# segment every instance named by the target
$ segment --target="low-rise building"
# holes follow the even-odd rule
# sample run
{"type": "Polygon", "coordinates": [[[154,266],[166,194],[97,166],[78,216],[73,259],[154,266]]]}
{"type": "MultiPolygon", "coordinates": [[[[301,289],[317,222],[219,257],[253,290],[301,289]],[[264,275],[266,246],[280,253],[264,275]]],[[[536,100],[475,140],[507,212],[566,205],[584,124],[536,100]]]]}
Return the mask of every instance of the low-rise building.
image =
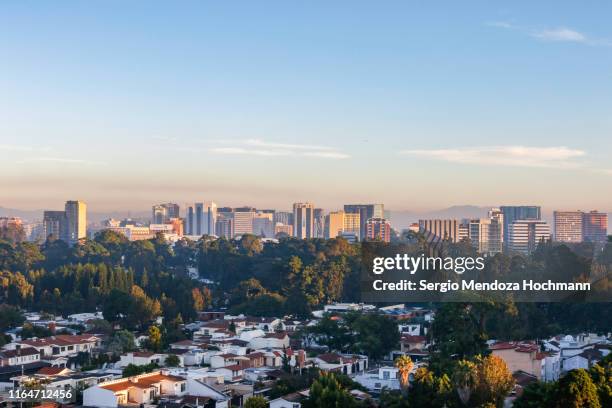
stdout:
{"type": "Polygon", "coordinates": [[[384,366],[377,369],[361,373],[355,376],[353,380],[364,386],[371,392],[379,392],[384,388],[391,390],[400,390],[400,385],[399,376],[397,367],[384,366]]]}
{"type": "Polygon", "coordinates": [[[115,408],[120,405],[135,404],[149,404],[161,396],[180,396],[186,394],[186,379],[182,377],[171,375],[162,370],[150,373],[142,374],[137,376],[104,382],[84,390],[83,395],[83,405],[87,406],[103,408],[115,408]]]}
{"type": "Polygon", "coordinates": [[[545,379],[545,362],[546,354],[540,351],[539,346],[533,343],[513,342],[499,342],[490,346],[491,353],[503,359],[511,372],[521,371],[535,376],[540,380],[545,379]]]}

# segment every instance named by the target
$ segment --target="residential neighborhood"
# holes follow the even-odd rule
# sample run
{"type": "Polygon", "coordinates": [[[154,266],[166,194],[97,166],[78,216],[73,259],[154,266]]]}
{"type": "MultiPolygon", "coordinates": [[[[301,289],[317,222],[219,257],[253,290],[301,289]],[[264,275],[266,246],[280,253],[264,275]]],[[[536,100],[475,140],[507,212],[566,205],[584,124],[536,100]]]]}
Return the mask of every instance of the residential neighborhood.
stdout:
{"type": "MultiPolygon", "coordinates": [[[[107,333],[95,333],[96,318],[77,322],[84,329],[78,334],[57,334],[40,338],[21,339],[17,327],[15,338],[0,349],[0,395],[8,402],[10,389],[38,385],[46,389],[73,390],[75,395],[60,402],[75,406],[107,408],[125,406],[165,407],[243,407],[249,398],[261,397],[272,407],[297,407],[309,397],[309,388],[297,389],[283,394],[278,387],[284,378],[295,375],[300,376],[311,370],[345,376],[355,386],[350,391],[356,400],[369,401],[375,407],[377,398],[386,392],[401,389],[401,370],[395,362],[402,356],[408,357],[414,362],[408,375],[411,383],[420,369],[428,366],[434,346],[428,334],[436,313],[421,308],[396,305],[393,309],[362,305],[330,304],[320,316],[304,320],[236,315],[220,310],[202,312],[195,321],[183,327],[186,338],[169,343],[166,349],[153,352],[147,347],[148,337],[140,348],[135,346],[117,355],[108,348],[111,340],[107,333]],[[324,319],[340,323],[354,312],[354,308],[365,309],[367,314],[385,317],[394,323],[399,341],[385,356],[374,359],[366,355],[337,352],[330,347],[325,334],[308,328],[318,327],[324,319]],[[105,361],[92,368],[91,361],[105,361]]],[[[612,338],[610,334],[579,333],[574,335],[559,335],[545,340],[519,341],[488,341],[490,355],[502,358],[515,380],[515,388],[507,401],[514,399],[529,383],[557,381],[564,373],[577,368],[589,369],[612,351],[612,338]]],[[[52,321],[60,322],[64,318],[47,316],[42,324],[53,327],[52,321]]],[[[134,340],[140,333],[131,333],[134,340]]]]}

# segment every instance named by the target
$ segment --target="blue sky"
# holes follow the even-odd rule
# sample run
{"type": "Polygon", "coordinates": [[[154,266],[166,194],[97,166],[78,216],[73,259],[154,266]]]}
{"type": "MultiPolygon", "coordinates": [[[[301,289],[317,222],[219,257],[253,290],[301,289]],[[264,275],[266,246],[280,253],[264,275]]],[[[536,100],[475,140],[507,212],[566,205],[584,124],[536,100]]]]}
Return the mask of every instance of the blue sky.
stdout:
{"type": "Polygon", "coordinates": [[[612,210],[612,29],[609,23],[612,7],[609,2],[357,2],[109,2],[44,2],[6,1],[0,3],[0,96],[0,170],[5,175],[0,192],[0,206],[28,208],[57,207],[67,198],[85,199],[93,209],[144,209],[154,202],[214,200],[222,204],[288,208],[293,201],[310,200],[329,210],[349,201],[385,202],[388,208],[422,210],[461,204],[486,205],[532,203],[551,208],[612,210]]]}

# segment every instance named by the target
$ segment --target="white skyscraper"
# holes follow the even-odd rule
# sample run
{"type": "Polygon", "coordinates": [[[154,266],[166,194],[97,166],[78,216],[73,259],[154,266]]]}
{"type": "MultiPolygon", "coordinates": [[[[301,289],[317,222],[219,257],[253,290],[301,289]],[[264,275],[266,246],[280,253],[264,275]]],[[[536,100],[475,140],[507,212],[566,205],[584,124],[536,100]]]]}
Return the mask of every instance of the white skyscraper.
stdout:
{"type": "Polygon", "coordinates": [[[294,235],[298,238],[305,239],[314,238],[314,204],[310,203],[293,203],[293,209],[294,235]]]}
{"type": "Polygon", "coordinates": [[[540,220],[518,220],[508,225],[508,242],[507,246],[509,250],[527,254],[533,252],[537,247],[539,243],[549,241],[551,233],[550,228],[547,222],[540,220]]]}
{"type": "Polygon", "coordinates": [[[209,200],[209,202],[202,202],[190,204],[186,206],[185,223],[185,234],[188,235],[200,236],[205,235],[215,235],[215,225],[217,217],[217,204],[209,200]]]}
{"type": "Polygon", "coordinates": [[[81,201],[67,201],[65,205],[66,223],[66,227],[67,241],[69,245],[74,245],[80,239],[86,238],[86,226],[87,222],[86,215],[86,204],[81,201]]]}

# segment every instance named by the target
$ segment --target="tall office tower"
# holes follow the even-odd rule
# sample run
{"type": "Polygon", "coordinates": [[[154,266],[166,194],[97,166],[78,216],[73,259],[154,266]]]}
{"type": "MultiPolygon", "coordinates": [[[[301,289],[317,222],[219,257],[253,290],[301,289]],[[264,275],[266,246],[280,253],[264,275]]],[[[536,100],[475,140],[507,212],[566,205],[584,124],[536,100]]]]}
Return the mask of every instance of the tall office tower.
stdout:
{"type": "Polygon", "coordinates": [[[484,254],[493,254],[502,252],[503,236],[503,213],[497,209],[493,209],[489,211],[489,217],[487,218],[474,219],[469,222],[468,232],[471,243],[478,252],[484,254]]]}
{"type": "Polygon", "coordinates": [[[489,218],[482,218],[478,219],[474,219],[470,220],[469,225],[469,238],[473,246],[478,253],[485,254],[489,253],[489,233],[491,221],[489,218]]]}
{"type": "MultiPolygon", "coordinates": [[[[469,221],[463,221],[459,224],[458,229],[458,231],[457,242],[461,242],[461,241],[469,239],[469,221]]],[[[418,227],[418,224],[416,224],[417,226],[418,227]]]]}
{"type": "Polygon", "coordinates": [[[337,237],[341,235],[344,228],[344,211],[331,211],[325,218],[324,237],[328,239],[337,237]]]}
{"type": "Polygon", "coordinates": [[[507,247],[509,231],[508,226],[512,223],[517,220],[541,220],[541,206],[501,206],[500,210],[503,214],[504,221],[503,226],[503,236],[504,246],[507,247]]]}
{"type": "Polygon", "coordinates": [[[594,210],[583,214],[583,240],[591,242],[598,242],[602,243],[607,241],[608,214],[599,212],[594,210]]]}
{"type": "Polygon", "coordinates": [[[192,204],[186,205],[185,223],[185,234],[193,236],[202,236],[203,234],[202,224],[203,216],[203,203],[196,203],[192,204]]]}
{"type": "Polygon", "coordinates": [[[508,235],[509,239],[506,247],[511,251],[519,252],[524,254],[528,254],[534,251],[537,247],[539,243],[549,241],[551,233],[550,227],[546,221],[538,220],[516,220],[508,226],[508,235]]]}
{"type": "Polygon", "coordinates": [[[253,234],[253,221],[255,213],[255,209],[251,207],[240,207],[238,208],[234,208],[233,217],[233,222],[234,236],[242,235],[247,234],[253,234]]]}
{"type": "Polygon", "coordinates": [[[171,218],[180,218],[180,209],[178,204],[170,203],[164,203],[162,204],[154,205],[152,208],[152,224],[163,224],[167,223],[171,218]]]}
{"type": "Polygon", "coordinates": [[[293,225],[293,213],[292,213],[288,211],[276,211],[273,217],[273,221],[275,225],[279,223],[283,224],[284,225],[293,225]]]}
{"type": "MultiPolygon", "coordinates": [[[[343,229],[342,234],[350,234],[354,235],[356,240],[358,241],[366,235],[361,235],[361,224],[360,213],[346,213],[345,211],[344,216],[343,229]]],[[[366,230],[367,233],[367,227],[366,230]]]]}
{"type": "Polygon", "coordinates": [[[87,227],[86,204],[81,201],[67,201],[65,205],[66,221],[67,244],[73,245],[81,239],[86,238],[87,234],[86,227],[87,227]]]}
{"type": "Polygon", "coordinates": [[[316,238],[324,238],[325,215],[323,209],[319,208],[315,208],[314,211],[314,228],[313,237],[316,238]]]}
{"type": "Polygon", "coordinates": [[[554,211],[553,215],[554,221],[554,237],[555,241],[569,243],[578,243],[583,241],[583,215],[582,211],[554,211]]]}
{"type": "Polygon", "coordinates": [[[366,226],[366,239],[371,240],[379,240],[385,242],[390,242],[391,236],[391,228],[390,223],[383,218],[372,218],[367,221],[366,226]]]}
{"type": "Polygon", "coordinates": [[[215,227],[216,235],[223,238],[230,239],[234,237],[233,218],[233,213],[229,212],[220,212],[216,220],[215,227]]]}
{"type": "Polygon", "coordinates": [[[44,211],[43,218],[43,234],[45,239],[52,235],[57,239],[66,241],[67,233],[67,226],[66,215],[65,211],[44,211]]]}
{"type": "Polygon", "coordinates": [[[445,240],[453,242],[457,242],[459,235],[459,224],[458,220],[454,219],[431,219],[427,220],[419,220],[419,228],[420,232],[425,232],[430,233],[439,237],[445,240]]]}
{"type": "Polygon", "coordinates": [[[314,237],[314,204],[310,203],[293,203],[293,225],[294,234],[297,238],[304,239],[309,239],[314,237]]]}
{"type": "Polygon", "coordinates": [[[217,216],[217,203],[210,201],[206,201],[204,207],[205,218],[203,228],[206,234],[211,235],[215,235],[216,222],[217,216]]]}
{"type": "Polygon", "coordinates": [[[252,226],[253,234],[254,234],[260,237],[269,238],[273,238],[275,234],[274,231],[273,217],[273,213],[258,212],[253,215],[252,226]]]}
{"type": "Polygon", "coordinates": [[[366,224],[368,219],[373,218],[384,218],[384,204],[349,204],[344,206],[344,211],[347,213],[360,213],[360,236],[365,237],[366,235],[366,224]]]}
{"type": "Polygon", "coordinates": [[[185,234],[188,235],[198,236],[207,235],[215,235],[215,224],[217,216],[217,204],[211,201],[206,202],[197,202],[186,206],[185,223],[185,234]]]}

